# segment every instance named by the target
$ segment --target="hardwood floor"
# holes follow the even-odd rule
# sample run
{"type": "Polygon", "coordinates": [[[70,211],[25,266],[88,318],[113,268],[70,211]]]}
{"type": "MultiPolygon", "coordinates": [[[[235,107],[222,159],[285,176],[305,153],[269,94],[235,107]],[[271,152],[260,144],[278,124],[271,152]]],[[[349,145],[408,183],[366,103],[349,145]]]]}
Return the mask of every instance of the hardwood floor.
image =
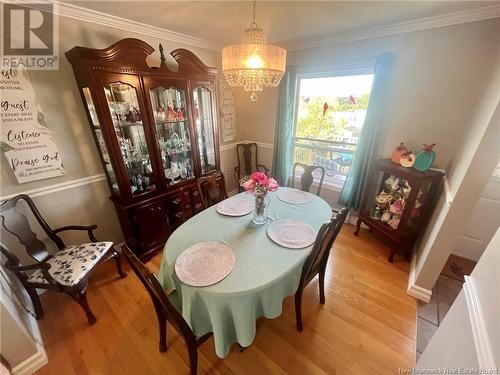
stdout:
{"type": "MultiPolygon", "coordinates": [[[[199,374],[397,374],[400,367],[413,367],[415,353],[416,301],[406,293],[409,264],[401,261],[390,264],[386,261],[390,250],[377,241],[366,231],[362,230],[359,238],[353,236],[354,226],[345,225],[335,244],[330,258],[325,281],[326,305],[319,305],[317,281],[313,281],[305,290],[303,300],[304,331],[300,333],[296,331],[292,296],[285,299],[282,315],[275,320],[259,319],[255,342],[242,353],[234,344],[229,355],[224,361],[215,356],[212,337],[199,348],[199,374]]],[[[89,287],[89,302],[98,320],[94,326],[89,326],[82,309],[65,295],[47,292],[42,298],[46,316],[39,323],[50,362],[36,374],[184,374],[188,372],[186,346],[170,325],[168,329],[169,349],[166,353],[159,353],[157,320],[150,299],[136,277],[130,270],[127,279],[118,279],[113,263],[101,265],[89,287]]],[[[157,273],[161,259],[160,253],[147,264],[157,273]]]]}

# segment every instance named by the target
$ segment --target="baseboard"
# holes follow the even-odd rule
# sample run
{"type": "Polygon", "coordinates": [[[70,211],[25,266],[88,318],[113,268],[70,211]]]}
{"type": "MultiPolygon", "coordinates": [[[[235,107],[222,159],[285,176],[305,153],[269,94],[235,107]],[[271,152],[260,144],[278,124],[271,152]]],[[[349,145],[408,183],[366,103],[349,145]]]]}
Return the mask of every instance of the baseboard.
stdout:
{"type": "Polygon", "coordinates": [[[416,256],[413,256],[411,266],[409,277],[407,290],[407,294],[424,302],[429,304],[432,295],[432,291],[422,287],[415,284],[416,280],[416,256]]]}
{"type": "Polygon", "coordinates": [[[27,359],[16,366],[11,370],[12,375],[31,375],[46,364],[48,363],[48,358],[46,354],[45,350],[42,345],[37,345],[37,352],[27,359]]]}

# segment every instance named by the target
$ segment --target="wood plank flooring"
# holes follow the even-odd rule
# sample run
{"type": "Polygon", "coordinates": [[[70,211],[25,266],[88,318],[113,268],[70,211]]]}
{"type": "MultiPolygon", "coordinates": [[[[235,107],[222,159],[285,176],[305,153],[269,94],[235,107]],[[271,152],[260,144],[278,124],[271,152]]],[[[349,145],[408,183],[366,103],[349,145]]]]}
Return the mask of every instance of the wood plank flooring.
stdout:
{"type": "MultiPolygon", "coordinates": [[[[307,287],[303,300],[304,331],[300,333],[295,330],[293,297],[288,297],[284,302],[282,315],[275,320],[259,319],[257,323],[257,334],[254,343],[242,353],[234,344],[228,357],[222,360],[215,355],[212,337],[199,348],[199,374],[397,374],[400,367],[413,367],[415,354],[416,301],[406,294],[409,264],[400,260],[390,265],[387,261],[389,250],[363,229],[359,238],[353,236],[354,226],[345,225],[335,243],[325,279],[326,305],[320,305],[318,299],[318,285],[316,280],[307,287]]],[[[50,362],[36,374],[188,374],[188,360],[184,342],[169,325],[168,331],[169,349],[166,353],[159,353],[157,320],[150,299],[136,277],[127,267],[128,278],[118,279],[113,263],[107,263],[100,266],[89,286],[89,302],[98,320],[95,325],[89,326],[81,308],[66,296],[49,292],[41,296],[46,316],[39,323],[50,362]]],[[[161,259],[160,253],[147,264],[157,273],[161,259]]]]}

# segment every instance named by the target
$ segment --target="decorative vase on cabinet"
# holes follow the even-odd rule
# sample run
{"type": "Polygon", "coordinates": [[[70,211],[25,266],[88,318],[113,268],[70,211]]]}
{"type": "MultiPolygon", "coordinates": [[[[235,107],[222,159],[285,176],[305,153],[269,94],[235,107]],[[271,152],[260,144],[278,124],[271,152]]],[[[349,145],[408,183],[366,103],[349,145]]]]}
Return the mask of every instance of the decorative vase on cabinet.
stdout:
{"type": "Polygon", "coordinates": [[[149,67],[145,59],[154,52],[154,48],[140,40],[131,38],[122,40],[105,49],[95,49],[75,47],[65,53],[71,63],[103,166],[126,241],[130,248],[143,259],[149,257],[163,246],[171,232],[186,219],[203,209],[202,200],[197,189],[197,178],[207,174],[221,174],[220,170],[215,83],[217,70],[206,66],[190,51],[178,48],[170,53],[179,65],[176,71],[168,69],[161,44],[159,67],[149,67]]]}
{"type": "Polygon", "coordinates": [[[438,171],[432,170],[421,172],[414,169],[403,167],[394,163],[389,159],[372,161],[364,190],[363,197],[354,235],[359,235],[361,223],[367,225],[374,234],[391,248],[391,252],[389,256],[389,262],[393,261],[395,254],[400,254],[409,260],[413,246],[420,232],[431,214],[437,193],[444,174],[438,171]]]}

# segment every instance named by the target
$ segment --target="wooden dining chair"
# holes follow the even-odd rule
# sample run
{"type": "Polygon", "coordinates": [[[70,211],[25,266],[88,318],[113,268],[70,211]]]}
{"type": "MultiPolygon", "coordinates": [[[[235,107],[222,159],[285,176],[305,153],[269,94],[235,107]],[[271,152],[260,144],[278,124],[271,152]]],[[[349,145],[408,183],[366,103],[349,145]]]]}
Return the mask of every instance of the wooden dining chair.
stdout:
{"type": "Polygon", "coordinates": [[[82,306],[86,314],[89,324],[94,324],[96,319],[87,302],[86,288],[92,272],[99,263],[109,258],[114,258],[121,279],[126,276],[121,267],[120,253],[114,250],[112,242],[99,242],[93,232],[97,227],[96,225],[84,226],[73,225],[52,229],[43,218],[32,199],[27,195],[21,194],[4,202],[0,207],[0,216],[3,228],[8,232],[14,235],[25,248],[27,253],[35,262],[28,265],[22,264],[18,257],[2,243],[0,249],[6,260],[5,267],[16,275],[26,290],[32,301],[37,319],[42,319],[43,311],[36,289],[48,289],[67,294],[82,306]],[[45,245],[31,229],[26,216],[17,209],[18,201],[24,201],[31,212],[48,237],[55,243],[59,251],[53,255],[48,252],[45,245]],[[69,230],[80,230],[87,231],[91,242],[67,247],[57,233],[69,230]]]}
{"type": "Polygon", "coordinates": [[[343,208],[333,216],[330,222],[322,225],[319,231],[311,252],[304,263],[298,288],[295,294],[296,325],[298,331],[303,331],[302,316],[302,298],[303,290],[316,275],[319,275],[319,286],[320,304],[325,304],[324,281],[330,250],[345,221],[348,212],[348,208],[343,208]]]}
{"type": "Polygon", "coordinates": [[[132,252],[125,244],[121,249],[132,269],[146,289],[151,299],[154,306],[159,324],[159,351],[163,352],[167,351],[167,320],[184,339],[188,350],[190,371],[191,375],[197,374],[198,352],[197,348],[213,334],[211,332],[197,338],[188,324],[184,319],[180,311],[180,305],[176,290],[172,292],[167,296],[156,277],[132,252]]]}
{"type": "Polygon", "coordinates": [[[197,182],[198,186],[198,190],[201,196],[203,203],[205,209],[227,198],[225,186],[225,180],[223,174],[219,172],[206,176],[199,178],[197,182]]]}
{"type": "Polygon", "coordinates": [[[235,180],[238,181],[244,177],[250,175],[254,172],[259,171],[264,173],[268,176],[269,170],[267,167],[263,165],[258,163],[258,147],[257,143],[242,143],[236,145],[237,159],[238,164],[235,168],[235,180]]]}
{"type": "Polygon", "coordinates": [[[310,192],[311,187],[314,180],[313,173],[314,171],[319,170],[321,174],[320,179],[316,193],[317,197],[320,195],[325,175],[325,168],[321,166],[311,165],[304,164],[299,162],[295,162],[293,166],[293,170],[291,183],[291,187],[294,187],[296,172],[297,168],[302,168],[304,171],[301,176],[301,183],[300,190],[310,192]]]}

